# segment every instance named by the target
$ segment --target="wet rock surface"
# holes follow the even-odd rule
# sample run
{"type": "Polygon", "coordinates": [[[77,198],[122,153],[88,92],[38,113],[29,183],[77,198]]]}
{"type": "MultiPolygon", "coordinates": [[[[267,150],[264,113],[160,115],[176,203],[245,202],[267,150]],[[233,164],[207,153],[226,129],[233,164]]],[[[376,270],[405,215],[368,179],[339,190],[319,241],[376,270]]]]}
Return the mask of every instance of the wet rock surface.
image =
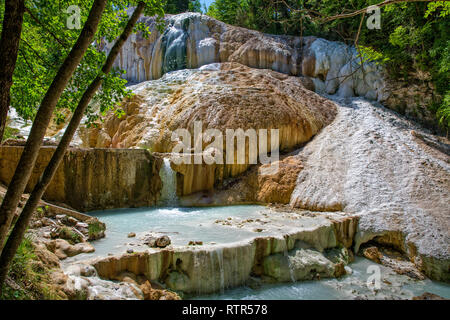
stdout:
{"type": "Polygon", "coordinates": [[[432,293],[426,292],[422,294],[423,295],[413,297],[412,300],[449,300],[437,295],[432,293]]]}
{"type": "Polygon", "coordinates": [[[142,243],[152,248],[164,248],[170,245],[171,244],[171,240],[167,235],[163,235],[147,234],[142,239],[142,243]]]}
{"type": "Polygon", "coordinates": [[[96,269],[99,276],[105,279],[115,279],[125,271],[137,275],[144,275],[148,280],[161,282],[169,289],[186,293],[209,293],[245,284],[252,277],[258,276],[262,282],[275,282],[292,281],[291,271],[294,275],[294,280],[301,280],[343,276],[346,272],[344,267],[351,261],[348,250],[344,247],[334,250],[332,249],[343,244],[336,235],[340,225],[346,223],[343,216],[335,213],[333,218],[323,216],[303,215],[298,212],[285,212],[279,210],[266,218],[245,219],[227,218],[224,227],[252,230],[257,229],[256,225],[265,225],[264,229],[271,232],[259,237],[256,235],[266,231],[256,232],[254,237],[248,240],[224,245],[207,244],[193,240],[186,245],[157,248],[156,244],[157,234],[137,235],[140,242],[151,242],[152,249],[136,243],[131,254],[95,258],[90,262],[96,269]],[[286,229],[286,221],[291,221],[291,229],[286,229]]]}
{"type": "MultiPolygon", "coordinates": [[[[237,145],[233,144],[232,149],[227,150],[226,142],[227,130],[255,130],[255,138],[263,139],[260,129],[267,130],[267,137],[271,137],[271,129],[275,128],[279,130],[279,147],[283,151],[292,149],[308,141],[323,127],[333,120],[335,108],[333,103],[306,89],[301,78],[289,76],[269,70],[252,69],[237,63],[224,63],[205,66],[201,69],[176,71],[165,75],[161,79],[143,83],[130,87],[136,95],[122,104],[126,114],[119,119],[113,114],[108,115],[104,123],[99,125],[100,130],[110,137],[111,143],[103,146],[115,148],[149,148],[154,152],[169,153],[180,142],[172,139],[172,132],[177,129],[187,129],[193,137],[198,130],[214,129],[220,131],[223,141],[216,141],[216,145],[211,146],[212,138],[205,137],[199,151],[207,155],[206,150],[209,146],[221,160],[211,164],[194,164],[193,146],[184,151],[186,159],[173,158],[171,162],[171,168],[179,174],[177,194],[186,195],[200,191],[211,190],[228,178],[237,176],[247,170],[260,153],[265,154],[255,139],[254,143],[255,151],[246,146],[244,163],[229,163],[224,165],[227,154],[236,153],[237,145]],[[198,121],[203,124],[197,130],[194,124],[198,121]],[[187,158],[191,158],[191,164],[185,164],[187,158]]],[[[271,167],[260,167],[261,186],[261,201],[277,201],[292,190],[294,177],[297,170],[293,159],[282,162],[283,173],[270,173],[271,167]],[[263,180],[282,180],[286,177],[277,189],[272,182],[263,180]]],[[[93,147],[98,145],[98,140],[92,140],[92,134],[94,129],[80,129],[84,147],[93,147]]],[[[286,195],[282,200],[288,202],[286,195]]]]}
{"type": "Polygon", "coordinates": [[[440,145],[442,142],[414,124],[379,105],[375,105],[360,99],[343,99],[331,98],[338,101],[338,114],[333,123],[325,128],[296,155],[302,159],[303,168],[300,172],[290,202],[292,206],[316,211],[329,210],[341,210],[361,216],[355,241],[357,251],[360,244],[373,239],[379,242],[391,245],[406,253],[414,263],[417,268],[433,279],[442,280],[449,280],[450,254],[449,214],[448,205],[450,198],[450,167],[448,155],[416,138],[417,132],[440,145]],[[416,134],[411,134],[413,128],[416,134]]]}
{"type": "MultiPolygon", "coordinates": [[[[70,148],[66,154],[63,162],[59,167],[47,189],[43,197],[44,200],[64,203],[77,210],[85,211],[134,206],[149,206],[155,204],[161,187],[159,172],[161,161],[154,157],[147,150],[110,150],[98,149],[92,150],[86,149],[70,148]]],[[[23,146],[0,146],[0,183],[9,184],[23,150],[23,146]]],[[[30,193],[54,153],[55,147],[42,147],[37,158],[35,168],[31,176],[25,191],[30,193]]]]}
{"type": "Polygon", "coordinates": [[[159,78],[168,72],[183,69],[193,69],[212,63],[237,62],[252,68],[267,69],[290,75],[311,77],[311,81],[314,90],[345,96],[359,95],[371,99],[385,99],[385,84],[382,78],[382,68],[370,63],[364,63],[364,74],[360,68],[356,49],[341,43],[313,37],[298,37],[270,35],[225,24],[206,15],[195,13],[185,13],[177,15],[167,15],[165,19],[167,27],[161,35],[157,29],[154,18],[143,17],[140,21],[144,22],[152,32],[150,38],[145,39],[140,35],[129,39],[122,50],[121,55],[114,64],[127,71],[126,78],[133,83],[159,78]]]}
{"type": "Polygon", "coordinates": [[[302,280],[308,280],[333,277],[335,273],[335,266],[331,261],[327,259],[318,251],[307,249],[296,249],[288,253],[272,255],[265,258],[263,263],[264,267],[264,274],[275,279],[277,281],[282,282],[302,280]]]}

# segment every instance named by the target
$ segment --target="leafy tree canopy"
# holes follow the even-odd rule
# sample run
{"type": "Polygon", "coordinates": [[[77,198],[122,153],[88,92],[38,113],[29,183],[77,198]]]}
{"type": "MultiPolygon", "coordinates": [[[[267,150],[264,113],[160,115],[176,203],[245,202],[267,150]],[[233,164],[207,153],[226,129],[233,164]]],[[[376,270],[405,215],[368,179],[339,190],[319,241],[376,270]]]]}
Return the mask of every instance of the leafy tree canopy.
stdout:
{"type": "Polygon", "coordinates": [[[201,5],[199,1],[200,0],[166,0],[164,6],[164,11],[169,14],[176,14],[190,11],[191,12],[201,12],[201,5]]]}
{"type": "MultiPolygon", "coordinates": [[[[33,120],[41,101],[62,63],[76,41],[88,16],[93,0],[62,0],[58,1],[38,0],[27,0],[18,58],[13,78],[14,83],[11,92],[11,104],[24,119],[33,120]],[[68,28],[68,21],[74,24],[73,16],[77,11],[68,11],[69,6],[78,6],[80,16],[80,28],[68,28]]],[[[83,93],[89,84],[97,75],[106,58],[106,54],[102,49],[106,41],[113,42],[119,36],[129,17],[127,9],[137,4],[137,0],[128,1],[124,0],[109,0],[93,42],[58,102],[56,113],[56,121],[65,120],[66,115],[75,108],[83,93]]],[[[102,87],[95,96],[92,104],[99,108],[101,113],[113,108],[125,96],[131,94],[125,87],[126,81],[119,76],[125,71],[116,70],[106,75],[102,87]]],[[[164,15],[162,0],[145,0],[146,4],[145,16],[164,15]]],[[[92,107],[87,111],[88,119],[92,121],[98,118],[98,113],[92,107]]],[[[143,24],[136,24],[135,31],[142,31],[148,36],[148,28],[143,24]]],[[[0,18],[3,19],[4,9],[4,1],[0,8],[0,18]]]]}

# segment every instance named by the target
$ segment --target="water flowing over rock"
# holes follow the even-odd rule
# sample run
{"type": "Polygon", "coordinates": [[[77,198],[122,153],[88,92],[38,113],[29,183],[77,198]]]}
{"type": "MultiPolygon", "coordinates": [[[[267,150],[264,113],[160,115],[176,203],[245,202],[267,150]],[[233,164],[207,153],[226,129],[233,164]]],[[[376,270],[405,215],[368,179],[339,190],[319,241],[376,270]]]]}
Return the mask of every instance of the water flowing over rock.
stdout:
{"type": "MultiPolygon", "coordinates": [[[[96,133],[97,140],[91,139],[92,135],[84,135],[84,146],[93,147],[101,145],[100,141],[111,141],[110,147],[116,148],[145,147],[154,152],[170,152],[179,141],[172,141],[172,133],[177,129],[185,128],[190,132],[192,139],[191,147],[194,147],[195,129],[195,121],[201,121],[203,126],[200,130],[216,129],[223,135],[223,162],[226,156],[226,129],[255,130],[260,140],[259,128],[268,130],[268,152],[271,152],[270,139],[271,129],[279,129],[279,149],[283,151],[292,149],[307,141],[334,118],[335,106],[330,102],[305,88],[309,83],[303,78],[289,76],[269,70],[252,69],[237,63],[224,63],[205,66],[199,69],[176,71],[164,75],[161,79],[142,83],[131,87],[136,96],[122,104],[126,115],[118,119],[113,113],[107,118],[101,130],[102,134],[96,133]],[[104,135],[108,135],[110,139],[103,139],[104,135]]],[[[251,162],[249,149],[247,145],[245,163],[241,164],[211,165],[172,165],[173,169],[182,175],[180,194],[188,194],[198,191],[211,189],[218,181],[241,174],[248,168],[251,162]]],[[[211,139],[203,138],[202,151],[212,143],[211,139]]],[[[234,144],[235,152],[238,144],[234,144]]]]}
{"type": "MultiPolygon", "coordinates": [[[[347,250],[337,236],[339,230],[345,230],[341,225],[347,223],[347,219],[358,219],[332,213],[328,216],[304,217],[300,218],[299,223],[287,232],[281,232],[277,235],[257,238],[233,243],[226,245],[181,246],[168,249],[150,249],[144,252],[95,259],[90,262],[95,268],[99,276],[104,279],[115,279],[124,272],[145,276],[150,281],[157,281],[165,284],[169,289],[196,295],[206,293],[219,292],[225,289],[242,285],[250,281],[251,276],[267,277],[275,281],[291,281],[290,277],[285,276],[291,272],[286,267],[285,251],[293,260],[292,266],[295,280],[304,280],[316,278],[318,273],[324,277],[334,277],[337,265],[343,261],[332,261],[327,252],[341,246],[347,250]]],[[[350,233],[343,238],[352,238],[356,231],[347,229],[350,233]]]]}
{"type": "MultiPolygon", "coordinates": [[[[385,88],[381,68],[371,63],[365,63],[363,68],[359,68],[360,59],[355,48],[344,44],[313,37],[276,36],[229,25],[199,13],[185,13],[177,15],[166,15],[165,20],[165,28],[162,34],[157,30],[155,19],[146,17],[141,18],[152,33],[148,39],[139,34],[129,38],[114,65],[127,71],[126,79],[135,83],[159,78],[166,73],[176,70],[197,68],[207,64],[229,62],[237,62],[253,68],[268,69],[294,76],[307,76],[313,79],[315,90],[332,94],[337,93],[342,96],[363,96],[370,99],[383,101],[386,97],[385,88]]],[[[108,44],[106,50],[110,48],[112,44],[108,44]]]]}
{"type": "Polygon", "coordinates": [[[178,204],[178,198],[176,193],[177,187],[176,172],[171,169],[170,163],[170,159],[164,157],[163,161],[163,165],[161,166],[160,173],[161,181],[163,181],[163,185],[161,191],[161,196],[159,200],[160,205],[172,206],[178,204]]]}
{"type": "Polygon", "coordinates": [[[295,189],[291,197],[290,204],[295,207],[318,211],[344,210],[350,213],[358,213],[361,217],[356,238],[356,251],[360,244],[374,239],[383,244],[388,244],[407,254],[424,273],[435,279],[448,280],[450,263],[450,213],[448,205],[450,201],[450,167],[446,144],[389,110],[360,99],[348,100],[337,100],[339,112],[334,122],[323,130],[306,146],[296,155],[302,159],[304,168],[300,171],[295,189]]]}

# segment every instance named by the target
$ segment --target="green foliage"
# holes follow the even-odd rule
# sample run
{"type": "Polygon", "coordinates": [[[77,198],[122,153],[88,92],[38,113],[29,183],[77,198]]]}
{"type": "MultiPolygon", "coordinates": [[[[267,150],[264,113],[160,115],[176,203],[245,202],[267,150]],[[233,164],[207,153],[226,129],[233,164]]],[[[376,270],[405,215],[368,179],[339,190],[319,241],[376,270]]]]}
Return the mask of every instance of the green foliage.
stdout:
{"type": "Polygon", "coordinates": [[[200,1],[198,0],[191,0],[189,3],[189,11],[192,12],[202,12],[201,5],[200,1]]]}
{"type": "Polygon", "coordinates": [[[172,14],[176,14],[190,11],[191,12],[201,12],[201,5],[199,1],[200,0],[166,0],[164,4],[164,9],[165,13],[172,14]]]}
{"type": "Polygon", "coordinates": [[[207,14],[217,19],[232,25],[246,26],[244,13],[248,6],[247,1],[243,0],[217,0],[212,3],[208,9],[207,14]]]}
{"type": "Polygon", "coordinates": [[[42,267],[35,254],[33,244],[29,238],[25,237],[19,247],[11,264],[8,276],[15,285],[4,284],[0,300],[18,300],[41,299],[56,299],[59,297],[46,285],[49,283],[48,270],[42,267]]]}
{"type": "MultiPolygon", "coordinates": [[[[79,36],[81,29],[68,29],[67,20],[74,13],[68,13],[67,8],[72,5],[78,6],[81,10],[81,27],[87,19],[93,0],[68,0],[63,2],[43,0],[26,0],[26,6],[33,14],[25,13],[17,63],[13,78],[14,84],[11,90],[11,104],[24,119],[33,119],[44,95],[49,87],[59,68],[79,36]]],[[[88,85],[97,75],[106,59],[106,53],[102,51],[105,41],[112,42],[120,35],[129,18],[126,8],[137,5],[138,0],[112,0],[108,2],[94,40],[63,93],[57,105],[55,113],[55,122],[66,121],[67,110],[73,111],[88,85]]],[[[104,76],[104,81],[101,88],[96,94],[87,113],[87,121],[94,121],[103,113],[115,107],[120,100],[131,93],[125,87],[126,81],[120,78],[123,71],[116,70],[104,76]]],[[[150,16],[157,15],[161,18],[164,14],[162,0],[146,0],[145,14],[150,16]]],[[[148,28],[142,23],[138,23],[133,31],[143,31],[145,36],[149,34],[148,28]]]]}
{"type": "Polygon", "coordinates": [[[359,51],[358,57],[361,57],[364,62],[367,61],[371,61],[377,63],[375,64],[386,63],[389,61],[389,58],[385,56],[380,52],[377,51],[370,47],[366,47],[364,46],[358,45],[358,53],[359,51]]]}
{"type": "Polygon", "coordinates": [[[101,222],[97,220],[93,220],[88,223],[88,232],[89,240],[93,240],[97,239],[101,237],[106,228],[104,224],[101,222]]]}
{"type": "Polygon", "coordinates": [[[448,90],[445,94],[442,103],[439,108],[437,112],[438,119],[440,124],[445,127],[450,128],[450,90],[448,90]]]}
{"type": "Polygon", "coordinates": [[[6,126],[5,129],[4,134],[2,138],[3,142],[4,141],[10,138],[14,139],[18,138],[18,136],[20,132],[20,130],[6,126]]]}
{"type": "Polygon", "coordinates": [[[428,4],[427,10],[425,14],[425,18],[427,18],[430,14],[434,13],[440,9],[440,17],[444,17],[450,15],[450,2],[446,1],[435,1],[437,2],[432,2],[428,4]]]}
{"type": "Polygon", "coordinates": [[[71,228],[65,226],[60,228],[59,236],[60,238],[68,240],[69,243],[74,244],[78,243],[82,241],[82,238],[80,234],[72,230],[71,228]]]}

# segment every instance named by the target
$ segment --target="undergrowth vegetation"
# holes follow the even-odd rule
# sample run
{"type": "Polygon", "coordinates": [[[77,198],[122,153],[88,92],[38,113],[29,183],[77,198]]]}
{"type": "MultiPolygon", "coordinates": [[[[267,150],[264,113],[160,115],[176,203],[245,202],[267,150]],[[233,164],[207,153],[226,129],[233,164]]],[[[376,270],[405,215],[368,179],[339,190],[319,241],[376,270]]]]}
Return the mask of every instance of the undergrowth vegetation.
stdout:
{"type": "Polygon", "coordinates": [[[58,295],[54,291],[50,285],[49,271],[38,259],[34,251],[34,247],[31,240],[25,236],[13,260],[9,271],[7,280],[4,285],[2,292],[1,300],[28,300],[51,299],[58,299],[58,295]]]}

